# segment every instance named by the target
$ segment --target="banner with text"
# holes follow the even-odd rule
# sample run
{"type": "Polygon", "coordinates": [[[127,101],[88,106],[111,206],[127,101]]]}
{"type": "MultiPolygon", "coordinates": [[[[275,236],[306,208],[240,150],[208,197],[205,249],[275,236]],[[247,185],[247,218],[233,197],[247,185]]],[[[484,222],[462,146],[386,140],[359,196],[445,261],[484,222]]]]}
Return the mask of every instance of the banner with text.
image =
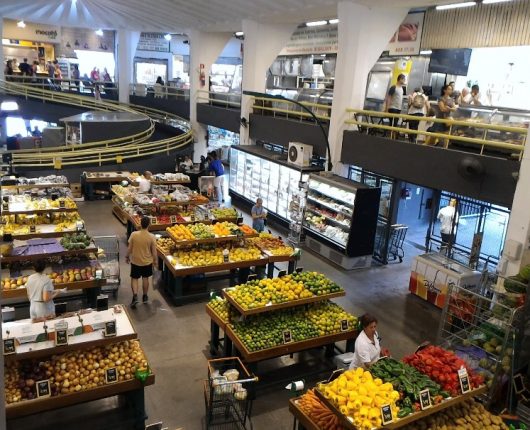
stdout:
{"type": "Polygon", "coordinates": [[[166,52],[170,52],[170,42],[165,39],[164,34],[165,33],[142,32],[137,46],[137,50],[145,51],[166,52]]]}
{"type": "Polygon", "coordinates": [[[5,19],[3,23],[3,38],[13,40],[22,40],[43,42],[52,43],[60,43],[61,37],[61,27],[32,23],[27,22],[25,27],[23,28],[17,26],[17,21],[5,19]]]}
{"type": "Polygon", "coordinates": [[[289,42],[281,51],[278,55],[300,55],[323,54],[333,54],[338,52],[338,24],[327,25],[314,27],[303,27],[299,28],[293,33],[289,42]]]}

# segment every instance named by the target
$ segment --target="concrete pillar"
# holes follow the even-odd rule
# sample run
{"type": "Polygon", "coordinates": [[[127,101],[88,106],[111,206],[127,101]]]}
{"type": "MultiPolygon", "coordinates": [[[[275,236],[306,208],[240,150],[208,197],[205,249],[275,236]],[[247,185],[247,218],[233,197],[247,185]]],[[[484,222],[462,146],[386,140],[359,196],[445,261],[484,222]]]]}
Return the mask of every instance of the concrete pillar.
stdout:
{"type": "Polygon", "coordinates": [[[408,13],[408,8],[402,7],[370,7],[348,1],[343,1],[338,4],[338,50],[335,77],[335,83],[329,134],[331,156],[335,173],[342,174],[343,167],[339,165],[344,127],[344,121],[347,117],[346,108],[363,108],[368,75],[369,72],[387,45],[392,36],[408,13]]]}
{"type": "Polygon", "coordinates": [[[134,57],[140,36],[140,32],[121,29],[117,31],[117,49],[118,65],[117,69],[118,73],[118,80],[119,102],[124,103],[129,103],[129,85],[133,82],[134,72],[134,57]]]}
{"type": "MultiPolygon", "coordinates": [[[[503,275],[509,276],[516,275],[523,265],[530,264],[530,199],[527,197],[530,196],[530,151],[525,151],[522,160],[513,202],[501,260],[499,267],[499,272],[503,275]],[[514,252],[519,246],[520,248],[519,252],[514,252]]],[[[530,145],[530,135],[527,137],[525,145],[530,145]]]]}
{"type": "Polygon", "coordinates": [[[212,65],[218,57],[232,36],[232,33],[209,33],[191,29],[188,33],[190,46],[190,119],[194,134],[195,144],[194,143],[193,161],[198,163],[201,155],[206,155],[206,137],[207,127],[197,122],[197,110],[196,108],[198,92],[200,90],[209,91],[209,73],[212,65]],[[201,81],[201,74],[204,73],[204,86],[201,81]]]}
{"type": "MultiPolygon", "coordinates": [[[[244,34],[243,70],[242,87],[243,91],[248,91],[265,92],[266,86],[266,73],[282,48],[286,45],[295,29],[297,24],[285,24],[279,25],[267,24],[250,20],[243,20],[242,25],[242,30],[244,34]]],[[[251,97],[247,96],[242,96],[241,109],[241,117],[248,119],[252,110],[251,97]]],[[[240,144],[250,144],[248,128],[241,126],[240,133],[240,144]]]]}
{"type": "MultiPolygon", "coordinates": [[[[3,46],[0,42],[0,80],[4,81],[5,77],[4,72],[5,65],[5,61],[3,49],[3,46]]],[[[0,17],[0,37],[1,35],[0,40],[2,39],[3,35],[3,17],[0,17]]]]}

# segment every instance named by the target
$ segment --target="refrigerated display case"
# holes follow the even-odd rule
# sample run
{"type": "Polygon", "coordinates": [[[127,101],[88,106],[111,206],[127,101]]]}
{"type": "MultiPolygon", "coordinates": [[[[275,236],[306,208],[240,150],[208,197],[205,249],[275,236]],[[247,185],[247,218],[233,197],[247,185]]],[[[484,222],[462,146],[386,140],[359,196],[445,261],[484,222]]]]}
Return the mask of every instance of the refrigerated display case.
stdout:
{"type": "Polygon", "coordinates": [[[310,248],[348,269],[370,266],[373,252],[381,189],[377,187],[371,187],[336,175],[332,175],[324,174],[311,174],[309,178],[307,199],[304,218],[304,229],[307,235],[306,242],[310,248]]]}
{"type": "Polygon", "coordinates": [[[300,182],[307,182],[310,173],[323,169],[319,167],[301,167],[288,164],[286,160],[278,159],[281,155],[258,146],[245,146],[231,147],[230,164],[230,176],[229,189],[231,194],[250,203],[254,204],[258,197],[263,198],[263,205],[270,215],[277,218],[285,223],[289,223],[291,219],[289,211],[289,206],[294,194],[298,191],[300,182]]]}

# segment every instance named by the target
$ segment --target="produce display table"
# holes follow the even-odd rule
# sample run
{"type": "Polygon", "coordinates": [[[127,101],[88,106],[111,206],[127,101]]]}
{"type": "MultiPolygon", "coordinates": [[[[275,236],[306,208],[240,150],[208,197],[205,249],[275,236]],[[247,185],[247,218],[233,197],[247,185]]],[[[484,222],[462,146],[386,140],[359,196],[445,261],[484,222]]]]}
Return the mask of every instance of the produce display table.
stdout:
{"type": "Polygon", "coordinates": [[[6,264],[25,261],[33,261],[45,258],[54,257],[74,256],[78,255],[95,254],[97,255],[98,247],[92,243],[84,249],[70,250],[66,250],[62,251],[43,254],[17,255],[2,256],[2,264],[6,264]]]}
{"type": "Polygon", "coordinates": [[[18,190],[39,189],[60,188],[69,188],[70,184],[67,182],[60,183],[47,183],[25,184],[5,185],[1,185],[3,189],[9,190],[14,189],[18,190]]]}
{"type": "Polygon", "coordinates": [[[295,398],[289,399],[289,411],[294,417],[293,430],[321,430],[300,408],[298,404],[299,397],[295,398]]]}
{"type": "Polygon", "coordinates": [[[61,237],[66,234],[70,234],[78,232],[77,228],[67,229],[59,231],[55,231],[56,225],[54,224],[40,224],[35,226],[36,229],[35,233],[27,233],[19,234],[13,233],[12,236],[14,239],[25,240],[35,238],[42,238],[61,237]]]}
{"type": "MultiPolygon", "coordinates": [[[[54,285],[55,289],[60,289],[65,288],[70,291],[79,290],[87,290],[95,288],[100,288],[106,285],[106,279],[95,279],[93,280],[88,280],[78,281],[66,283],[62,283],[54,285]]],[[[7,290],[2,290],[2,299],[27,298],[27,292],[25,287],[20,288],[7,290]]]]}
{"type": "Polygon", "coordinates": [[[69,208],[63,207],[65,208],[59,208],[37,209],[20,210],[14,209],[2,210],[2,215],[23,215],[40,214],[44,214],[62,212],[77,212],[79,208],[75,207],[73,208],[69,208]]]}
{"type": "Polygon", "coordinates": [[[110,197],[110,188],[112,184],[121,182],[129,179],[132,173],[125,171],[121,171],[117,172],[87,172],[81,176],[81,182],[85,199],[90,201],[95,199],[96,194],[107,197],[110,197]]]}
{"type": "MultiPolygon", "coordinates": [[[[484,394],[487,390],[487,386],[483,386],[456,397],[447,399],[441,403],[424,410],[416,412],[380,428],[389,429],[398,429],[435,413],[443,410],[477,396],[484,394]]],[[[354,430],[358,430],[356,426],[348,420],[348,418],[339,411],[332,402],[331,402],[315,387],[315,392],[317,396],[322,402],[325,405],[340,418],[341,422],[345,429],[354,430]]]]}
{"type": "Polygon", "coordinates": [[[209,305],[206,305],[206,313],[210,316],[211,320],[211,326],[210,339],[209,343],[211,356],[217,356],[221,345],[221,341],[223,341],[223,347],[222,356],[227,357],[231,355],[232,347],[231,341],[227,338],[225,330],[226,329],[227,321],[223,320],[209,305]],[[222,330],[225,334],[223,339],[220,338],[220,330],[222,330]]]}

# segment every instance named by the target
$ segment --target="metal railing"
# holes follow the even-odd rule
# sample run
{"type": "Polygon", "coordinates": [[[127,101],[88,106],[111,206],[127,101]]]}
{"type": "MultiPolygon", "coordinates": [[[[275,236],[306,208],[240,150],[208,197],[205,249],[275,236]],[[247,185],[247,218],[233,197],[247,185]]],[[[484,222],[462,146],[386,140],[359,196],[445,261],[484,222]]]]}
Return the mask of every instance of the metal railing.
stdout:
{"type": "Polygon", "coordinates": [[[520,160],[523,154],[526,138],[528,134],[528,128],[522,127],[507,126],[454,119],[443,119],[428,117],[422,117],[404,114],[395,114],[384,112],[349,108],[345,111],[350,115],[349,119],[345,120],[345,124],[349,126],[354,125],[361,133],[387,135],[389,131],[391,137],[398,139],[406,135],[412,143],[440,146],[448,150],[452,144],[466,145],[471,149],[478,151],[482,155],[486,151],[506,153],[520,160]],[[436,131],[436,126],[430,131],[420,129],[418,130],[405,127],[410,121],[439,124],[438,128],[443,131],[436,131]],[[490,133],[498,133],[500,137],[512,136],[510,140],[518,142],[516,143],[490,139],[490,133]]]}
{"type": "Polygon", "coordinates": [[[188,122],[173,114],[155,109],[145,107],[95,99],[79,95],[62,93],[29,85],[12,82],[0,82],[0,87],[6,94],[13,94],[30,98],[76,106],[81,106],[96,110],[129,112],[146,114],[150,120],[150,127],[144,132],[122,138],[99,141],[85,144],[28,150],[20,150],[10,151],[13,156],[13,165],[21,167],[46,167],[74,165],[102,164],[108,162],[119,163],[127,159],[133,159],[176,150],[192,142],[193,140],[191,128],[188,122]],[[181,130],[183,134],[160,140],[147,142],[154,132],[154,121],[165,123],[181,130]]]}
{"type": "Polygon", "coordinates": [[[241,93],[223,93],[215,92],[204,90],[197,90],[196,101],[198,103],[206,103],[213,106],[218,106],[228,108],[236,109],[240,109],[241,105],[241,93]]]}
{"type": "Polygon", "coordinates": [[[280,99],[272,97],[253,97],[253,103],[252,105],[254,114],[268,115],[276,117],[284,117],[288,119],[296,119],[300,121],[307,120],[312,120],[312,115],[302,109],[297,103],[304,106],[313,112],[315,117],[324,122],[329,122],[331,114],[331,106],[329,105],[300,101],[302,102],[297,102],[286,99],[280,99]]]}
{"type": "Polygon", "coordinates": [[[131,83],[129,86],[129,94],[140,97],[147,97],[159,99],[174,100],[189,101],[190,98],[189,93],[189,89],[183,89],[172,86],[164,86],[157,84],[150,86],[150,85],[135,83],[137,84],[131,83]]]}

